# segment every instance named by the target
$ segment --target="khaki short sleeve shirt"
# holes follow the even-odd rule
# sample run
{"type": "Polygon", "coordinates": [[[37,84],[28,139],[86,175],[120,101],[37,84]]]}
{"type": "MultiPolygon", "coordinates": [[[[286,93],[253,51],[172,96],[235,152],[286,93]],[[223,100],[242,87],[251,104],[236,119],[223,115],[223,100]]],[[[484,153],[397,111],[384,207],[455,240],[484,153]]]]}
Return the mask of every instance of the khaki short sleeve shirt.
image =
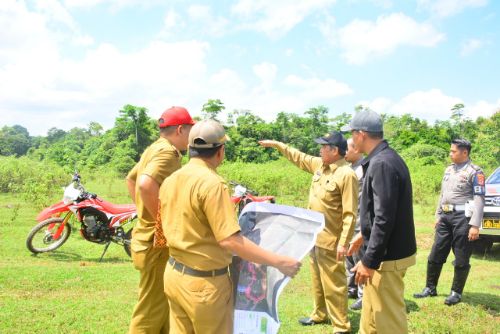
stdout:
{"type": "Polygon", "coordinates": [[[220,246],[218,242],[240,231],[234,205],[231,201],[228,187],[223,179],[201,159],[193,158],[185,166],[168,178],[160,188],[161,216],[162,225],[171,256],[180,262],[190,267],[200,270],[211,270],[223,268],[229,265],[232,259],[232,254],[220,246]]]}

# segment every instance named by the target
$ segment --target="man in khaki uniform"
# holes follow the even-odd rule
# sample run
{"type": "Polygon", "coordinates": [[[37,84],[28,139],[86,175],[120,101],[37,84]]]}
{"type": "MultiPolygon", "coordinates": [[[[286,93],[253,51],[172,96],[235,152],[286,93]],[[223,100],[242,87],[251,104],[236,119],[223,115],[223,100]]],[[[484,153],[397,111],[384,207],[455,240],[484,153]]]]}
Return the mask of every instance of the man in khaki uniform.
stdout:
{"type": "Polygon", "coordinates": [[[305,171],[314,174],[310,191],[308,208],[323,213],[325,217],[325,228],[318,236],[315,246],[311,252],[310,257],[314,298],[314,310],[310,317],[298,319],[302,325],[310,325],[332,321],[335,333],[349,333],[351,328],[347,313],[347,286],[344,259],[354,230],[358,201],[358,180],[354,172],[344,158],[347,147],[347,143],[344,137],[338,132],[333,132],[315,140],[315,142],[322,145],[320,151],[321,158],[307,155],[280,142],[267,140],[259,142],[263,147],[275,147],[289,160],[305,171]]]}
{"type": "Polygon", "coordinates": [[[137,163],[127,176],[127,184],[130,195],[137,207],[138,222],[133,231],[131,244],[132,258],[135,268],[140,271],[139,299],[134,309],[130,326],[130,333],[145,333],[152,334],[169,332],[169,325],[168,302],[163,292],[163,275],[168,257],[168,248],[153,248],[154,229],[158,208],[158,198],[159,188],[165,178],[181,167],[181,152],[186,150],[190,128],[194,122],[186,109],[182,107],[171,107],[164,112],[159,120],[160,138],[146,149],[137,163]]]}
{"type": "Polygon", "coordinates": [[[224,159],[224,144],[228,139],[222,126],[217,121],[205,120],[197,123],[192,129],[189,138],[190,161],[182,168],[170,176],[160,188],[160,212],[163,229],[170,251],[170,256],[165,273],[165,292],[169,300],[171,329],[173,333],[224,334],[233,334],[233,315],[234,311],[233,292],[229,269],[233,254],[252,262],[274,266],[286,275],[294,277],[300,267],[300,263],[294,259],[269,252],[259,247],[241,235],[235,211],[226,182],[217,174],[216,169],[224,159]]]}

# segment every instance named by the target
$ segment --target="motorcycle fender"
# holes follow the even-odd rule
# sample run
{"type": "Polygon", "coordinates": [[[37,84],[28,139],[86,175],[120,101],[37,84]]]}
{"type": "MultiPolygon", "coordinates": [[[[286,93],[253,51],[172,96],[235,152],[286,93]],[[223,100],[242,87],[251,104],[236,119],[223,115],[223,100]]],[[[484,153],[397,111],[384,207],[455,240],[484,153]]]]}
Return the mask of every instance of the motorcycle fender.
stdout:
{"type": "Polygon", "coordinates": [[[68,205],[66,204],[62,201],[59,202],[51,206],[44,209],[40,212],[36,218],[37,221],[40,222],[49,218],[53,217],[57,217],[61,216],[62,213],[69,211],[68,205]]]}

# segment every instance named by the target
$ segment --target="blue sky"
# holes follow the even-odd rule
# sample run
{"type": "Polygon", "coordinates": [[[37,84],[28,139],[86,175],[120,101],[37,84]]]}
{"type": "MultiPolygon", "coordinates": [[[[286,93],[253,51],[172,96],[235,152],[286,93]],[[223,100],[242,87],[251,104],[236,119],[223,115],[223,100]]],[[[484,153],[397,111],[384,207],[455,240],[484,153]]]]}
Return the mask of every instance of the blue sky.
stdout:
{"type": "Polygon", "coordinates": [[[270,121],[281,111],[301,114],[309,108],[321,105],[328,107],[332,117],[343,112],[351,113],[358,103],[380,112],[398,115],[408,113],[430,122],[449,118],[451,107],[456,103],[465,103],[467,117],[489,116],[500,109],[500,4],[491,0],[426,0],[404,1],[378,0],[239,0],[235,1],[127,0],[59,0],[25,1],[1,0],[0,8],[0,126],[19,124],[27,128],[32,135],[45,135],[49,128],[56,127],[67,130],[75,126],[86,127],[90,121],[97,121],[106,128],[111,127],[121,107],[130,104],[146,107],[155,119],[170,105],[183,105],[197,116],[207,99],[222,99],[228,111],[245,108],[270,121]]]}

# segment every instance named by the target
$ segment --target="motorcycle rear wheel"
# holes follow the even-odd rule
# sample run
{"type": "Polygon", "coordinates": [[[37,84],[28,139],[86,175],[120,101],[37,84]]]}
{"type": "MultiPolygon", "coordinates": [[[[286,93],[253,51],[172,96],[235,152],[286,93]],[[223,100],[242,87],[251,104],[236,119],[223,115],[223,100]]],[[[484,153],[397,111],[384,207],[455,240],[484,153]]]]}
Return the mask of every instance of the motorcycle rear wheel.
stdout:
{"type": "Polygon", "coordinates": [[[59,229],[64,220],[63,218],[49,218],[49,219],[42,221],[33,228],[28,235],[26,242],[27,248],[34,254],[54,251],[65,243],[71,234],[71,228],[70,224],[66,223],[60,236],[56,239],[53,238],[53,234],[59,229]]]}

